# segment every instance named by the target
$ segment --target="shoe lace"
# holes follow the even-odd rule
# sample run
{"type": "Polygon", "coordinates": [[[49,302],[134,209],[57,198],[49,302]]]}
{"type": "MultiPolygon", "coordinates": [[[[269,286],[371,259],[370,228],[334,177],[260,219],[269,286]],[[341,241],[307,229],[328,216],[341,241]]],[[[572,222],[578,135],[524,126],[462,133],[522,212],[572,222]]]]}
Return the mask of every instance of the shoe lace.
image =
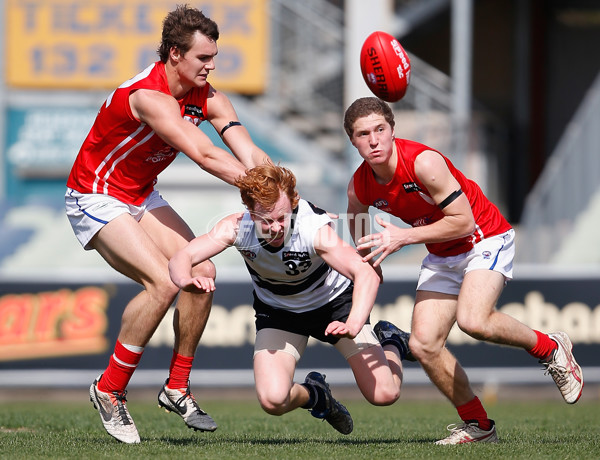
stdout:
{"type": "Polygon", "coordinates": [[[463,438],[465,434],[469,434],[479,427],[475,424],[477,423],[469,422],[470,423],[465,422],[460,424],[451,424],[447,426],[447,430],[450,431],[449,439],[459,438],[459,439],[463,438]]]}
{"type": "Polygon", "coordinates": [[[568,383],[568,372],[566,368],[557,364],[554,360],[547,362],[541,362],[545,367],[544,375],[550,374],[555,382],[556,382],[558,386],[562,387],[568,383]]]}
{"type": "Polygon", "coordinates": [[[206,415],[206,411],[205,413],[198,405],[196,401],[191,392],[189,383],[188,381],[188,385],[184,394],[176,401],[176,406],[180,406],[184,404],[192,404],[192,405],[196,411],[197,411],[202,415],[206,415]]]}
{"type": "Polygon", "coordinates": [[[118,416],[122,424],[126,425],[131,424],[131,419],[125,404],[127,400],[126,398],[127,390],[122,391],[121,393],[117,392],[112,392],[116,400],[117,404],[116,404],[118,416]]]}

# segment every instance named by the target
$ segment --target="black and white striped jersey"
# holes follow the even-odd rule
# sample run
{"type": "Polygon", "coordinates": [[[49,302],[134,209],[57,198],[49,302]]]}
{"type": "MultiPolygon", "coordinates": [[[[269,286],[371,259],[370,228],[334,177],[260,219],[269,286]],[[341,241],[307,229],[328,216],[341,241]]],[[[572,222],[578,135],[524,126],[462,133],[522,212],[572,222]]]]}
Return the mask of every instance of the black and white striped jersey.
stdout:
{"type": "Polygon", "coordinates": [[[350,285],[350,280],[331,268],[317,254],[314,247],[314,241],[317,231],[325,225],[334,225],[326,212],[301,199],[297,207],[293,212],[292,221],[283,246],[279,248],[268,247],[257,235],[256,229],[248,211],[244,213],[234,245],[243,257],[251,277],[254,289],[258,298],[263,302],[270,306],[296,312],[303,312],[313,310],[322,306],[336,297],[350,285]]]}

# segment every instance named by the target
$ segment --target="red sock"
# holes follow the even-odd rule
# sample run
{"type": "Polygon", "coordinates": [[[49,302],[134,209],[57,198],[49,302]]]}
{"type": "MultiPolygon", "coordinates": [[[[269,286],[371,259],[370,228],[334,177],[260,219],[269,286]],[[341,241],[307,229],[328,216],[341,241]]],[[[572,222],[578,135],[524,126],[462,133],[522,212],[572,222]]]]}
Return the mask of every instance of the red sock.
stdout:
{"type": "Polygon", "coordinates": [[[194,357],[188,357],[177,354],[174,350],[169,371],[169,378],[167,386],[171,389],[187,388],[190,374],[194,357]]]}
{"type": "Polygon", "coordinates": [[[132,351],[122,344],[117,340],[113,354],[110,359],[109,364],[98,384],[98,390],[105,392],[112,392],[116,391],[120,393],[124,391],[140,360],[143,352],[143,347],[133,347],[142,350],[138,352],[132,351]]]}
{"type": "Polygon", "coordinates": [[[550,356],[553,351],[557,349],[558,346],[556,342],[550,338],[547,334],[542,333],[536,330],[534,330],[537,336],[537,342],[535,346],[527,352],[534,357],[540,359],[544,359],[550,356]]]}
{"type": "Polygon", "coordinates": [[[476,420],[479,426],[483,430],[489,430],[492,426],[491,422],[488,417],[486,412],[481,403],[477,396],[469,402],[463,405],[456,407],[459,417],[465,422],[476,420]]]}

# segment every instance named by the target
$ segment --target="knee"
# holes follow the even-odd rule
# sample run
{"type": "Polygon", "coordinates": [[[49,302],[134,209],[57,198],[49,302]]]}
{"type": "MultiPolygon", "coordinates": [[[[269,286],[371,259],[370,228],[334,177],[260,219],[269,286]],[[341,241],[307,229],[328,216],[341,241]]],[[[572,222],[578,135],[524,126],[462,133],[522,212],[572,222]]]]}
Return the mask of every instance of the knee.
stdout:
{"type": "Polygon", "coordinates": [[[420,362],[428,362],[440,353],[443,347],[443,342],[428,340],[421,337],[413,332],[411,335],[409,342],[409,347],[414,357],[420,362]]]}
{"type": "Polygon", "coordinates": [[[463,317],[457,316],[457,324],[461,331],[474,338],[480,340],[487,340],[490,336],[490,332],[487,326],[487,322],[478,318],[471,316],[467,317],[463,317]]]}
{"type": "Polygon", "coordinates": [[[395,385],[391,385],[384,388],[376,388],[376,391],[370,396],[365,397],[372,405],[379,406],[388,406],[393,404],[399,399],[400,395],[400,388],[395,385]]]}
{"type": "Polygon", "coordinates": [[[151,296],[156,300],[158,304],[164,307],[165,311],[172,305],[176,298],[179,291],[178,287],[173,283],[167,273],[167,277],[155,281],[145,288],[151,296]]]}
{"type": "Polygon", "coordinates": [[[192,269],[192,276],[201,276],[216,279],[216,268],[214,264],[209,260],[207,260],[195,266],[192,269]]]}
{"type": "Polygon", "coordinates": [[[289,404],[289,395],[286,397],[278,397],[272,394],[263,394],[259,393],[258,398],[261,408],[267,413],[271,415],[280,416],[287,412],[287,408],[289,404]]]}

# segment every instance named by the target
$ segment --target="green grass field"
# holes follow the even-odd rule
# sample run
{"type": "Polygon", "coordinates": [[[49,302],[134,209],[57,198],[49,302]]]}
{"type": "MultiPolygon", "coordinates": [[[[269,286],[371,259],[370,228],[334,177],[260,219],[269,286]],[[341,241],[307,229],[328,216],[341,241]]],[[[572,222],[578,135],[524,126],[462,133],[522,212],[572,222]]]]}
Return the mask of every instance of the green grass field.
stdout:
{"type": "Polygon", "coordinates": [[[85,400],[44,402],[20,401],[0,402],[0,459],[88,459],[99,458],[122,459],[161,459],[165,458],[305,460],[320,459],[452,459],[595,459],[600,458],[600,401],[594,400],[570,406],[559,401],[511,402],[502,401],[487,407],[489,415],[496,420],[501,443],[497,444],[480,444],[456,446],[434,446],[433,441],[446,436],[446,425],[458,421],[455,411],[448,403],[441,401],[400,401],[390,407],[374,407],[358,399],[343,401],[353,415],[355,425],[354,432],[347,436],[340,435],[325,422],[315,419],[305,410],[298,410],[280,417],[270,416],[263,412],[254,400],[224,400],[202,401],[202,407],[214,417],[220,427],[213,433],[195,432],[187,428],[178,416],[166,413],[150,401],[135,401],[132,396],[128,406],[136,422],[142,441],[140,445],[123,445],[105,433],[96,411],[85,400]]]}

